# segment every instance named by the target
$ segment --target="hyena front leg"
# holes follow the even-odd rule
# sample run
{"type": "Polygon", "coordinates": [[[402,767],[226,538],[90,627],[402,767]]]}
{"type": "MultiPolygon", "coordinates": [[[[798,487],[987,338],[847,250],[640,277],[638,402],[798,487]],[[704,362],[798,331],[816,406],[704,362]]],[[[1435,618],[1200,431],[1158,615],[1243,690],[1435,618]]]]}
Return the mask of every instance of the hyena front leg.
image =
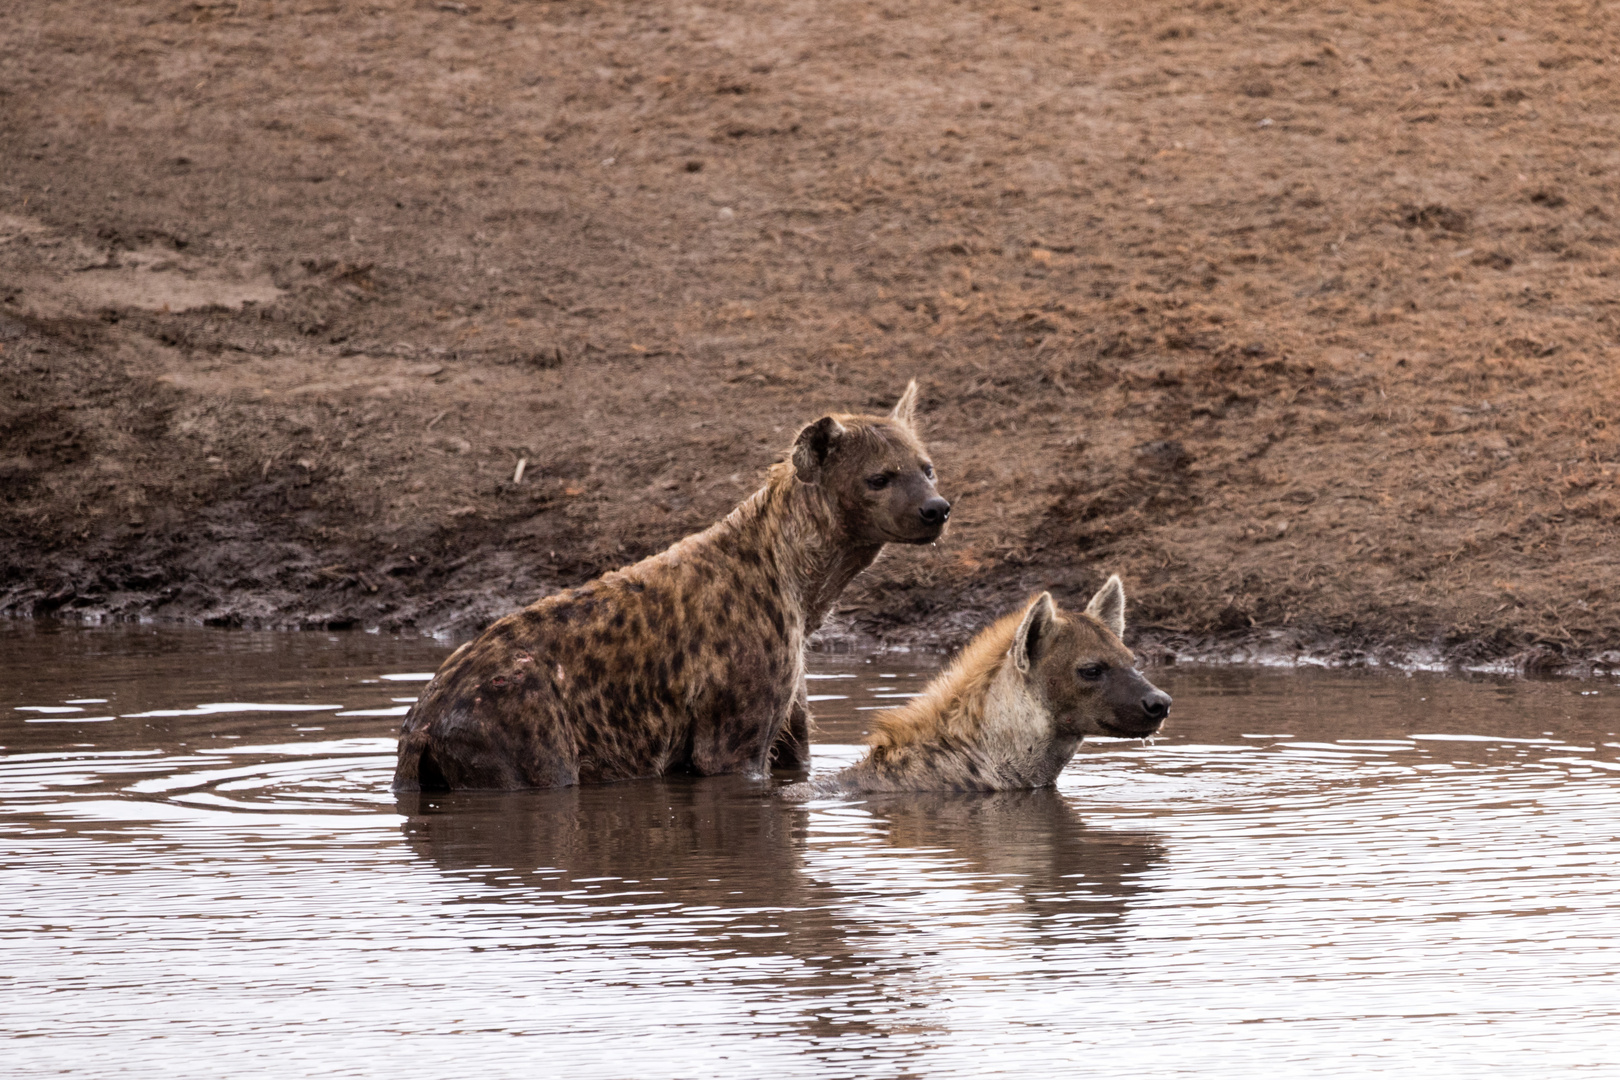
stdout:
{"type": "Polygon", "coordinates": [[[770,759],[770,767],[797,770],[808,768],[810,762],[809,719],[806,682],[801,675],[789,709],[788,717],[772,748],[770,759]]]}

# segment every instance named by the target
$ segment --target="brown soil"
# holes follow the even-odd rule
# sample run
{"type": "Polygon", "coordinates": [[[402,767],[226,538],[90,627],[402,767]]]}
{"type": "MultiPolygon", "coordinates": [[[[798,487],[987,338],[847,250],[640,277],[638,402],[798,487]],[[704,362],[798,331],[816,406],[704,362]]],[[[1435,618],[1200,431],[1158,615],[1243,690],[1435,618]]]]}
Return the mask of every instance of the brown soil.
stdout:
{"type": "Polygon", "coordinates": [[[1563,665],[1616,649],[1617,315],[1620,26],[1599,7],[1470,2],[1321,4],[724,0],[720,3],[270,0],[0,4],[0,605],[6,612],[458,629],[648,552],[714,519],[750,489],[799,424],[827,410],[886,405],[916,375],[955,528],[937,548],[893,553],[846,594],[837,633],[947,644],[1040,585],[1076,604],[1111,570],[1126,576],[1137,630],[1177,652],[1269,649],[1563,665]]]}

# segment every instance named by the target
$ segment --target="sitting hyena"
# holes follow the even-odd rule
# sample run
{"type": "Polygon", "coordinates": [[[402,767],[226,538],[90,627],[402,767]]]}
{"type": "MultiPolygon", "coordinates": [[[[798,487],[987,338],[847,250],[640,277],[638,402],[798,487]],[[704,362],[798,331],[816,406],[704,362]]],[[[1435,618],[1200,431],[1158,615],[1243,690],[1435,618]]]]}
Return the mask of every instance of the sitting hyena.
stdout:
{"type": "Polygon", "coordinates": [[[791,799],[844,793],[922,790],[985,791],[1043,787],[1052,784],[1087,734],[1146,738],[1159,730],[1172,700],[1135,670],[1133,654],[1122,644],[1125,598],[1119,578],[1113,575],[1079,615],[1059,612],[1048,592],[1038,595],[1021,614],[1008,615],[981,633],[919,697],[877,719],[866,759],[829,777],[784,788],[783,794],[791,799]]]}
{"type": "Polygon", "coordinates": [[[926,544],[941,536],[951,505],[936,493],[934,471],[913,426],[917,384],[912,383],[889,416],[826,415],[800,431],[789,460],[772,467],[766,485],[718,523],[656,555],[507,616],[449,657],[405,718],[394,782],[395,790],[544,788],[651,776],[682,770],[705,774],[765,770],[780,735],[779,764],[800,764],[808,758],[808,718],[803,676],[803,646],[850,579],[873,562],[886,542],[926,544]]]}

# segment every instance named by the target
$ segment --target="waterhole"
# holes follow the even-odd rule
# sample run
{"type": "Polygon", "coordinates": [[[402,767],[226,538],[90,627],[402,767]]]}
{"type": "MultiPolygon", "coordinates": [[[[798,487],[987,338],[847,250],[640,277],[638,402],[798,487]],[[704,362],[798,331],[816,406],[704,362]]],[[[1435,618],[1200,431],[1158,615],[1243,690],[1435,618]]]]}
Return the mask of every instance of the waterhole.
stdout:
{"type": "MultiPolygon", "coordinates": [[[[786,805],[746,778],[674,779],[536,793],[398,797],[388,790],[399,718],[448,649],[434,641],[362,635],[0,625],[0,1016],[7,1075],[227,1076],[914,1077],[1588,1074],[1620,1067],[1620,889],[1620,685],[1427,675],[1167,667],[1152,675],[1177,701],[1165,734],[1153,742],[1089,741],[1053,790],[986,796],[913,796],[786,805]]],[[[920,690],[939,657],[815,656],[816,768],[848,764],[874,712],[920,690]]]]}

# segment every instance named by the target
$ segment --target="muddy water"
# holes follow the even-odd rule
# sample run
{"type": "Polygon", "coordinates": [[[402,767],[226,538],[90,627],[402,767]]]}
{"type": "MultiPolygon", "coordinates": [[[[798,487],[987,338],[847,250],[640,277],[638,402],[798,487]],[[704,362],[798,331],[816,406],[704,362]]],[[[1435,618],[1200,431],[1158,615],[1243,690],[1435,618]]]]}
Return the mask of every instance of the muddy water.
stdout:
{"type": "MultiPolygon", "coordinates": [[[[1053,792],[780,805],[745,779],[675,780],[553,792],[396,800],[388,789],[397,716],[446,650],[434,643],[374,636],[0,626],[0,1018],[7,1075],[760,1077],[1094,1075],[1550,1074],[1620,1070],[1620,685],[1311,672],[1162,668],[1155,679],[1177,697],[1169,732],[1157,743],[1089,743],[1053,792]]],[[[933,661],[823,657],[816,661],[822,768],[849,760],[872,712],[919,688],[933,661]]]]}

